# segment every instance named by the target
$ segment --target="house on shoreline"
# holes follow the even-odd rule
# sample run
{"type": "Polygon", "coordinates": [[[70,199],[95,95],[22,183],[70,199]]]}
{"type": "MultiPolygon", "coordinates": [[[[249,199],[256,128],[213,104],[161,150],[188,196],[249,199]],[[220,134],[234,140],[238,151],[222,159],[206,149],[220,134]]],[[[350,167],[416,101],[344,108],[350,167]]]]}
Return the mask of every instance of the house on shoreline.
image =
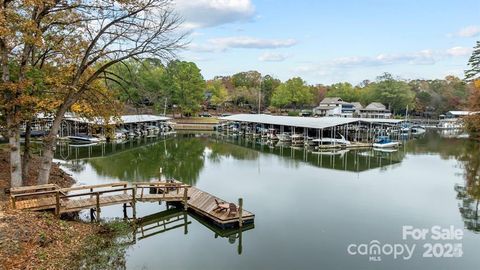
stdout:
{"type": "Polygon", "coordinates": [[[326,97],[321,101],[319,105],[313,109],[313,115],[323,117],[325,116],[330,117],[346,117],[353,118],[351,117],[372,118],[380,118],[384,119],[393,117],[390,111],[386,107],[386,106],[378,102],[372,102],[367,107],[363,107],[360,102],[347,102],[343,101],[340,97],[326,97]]]}

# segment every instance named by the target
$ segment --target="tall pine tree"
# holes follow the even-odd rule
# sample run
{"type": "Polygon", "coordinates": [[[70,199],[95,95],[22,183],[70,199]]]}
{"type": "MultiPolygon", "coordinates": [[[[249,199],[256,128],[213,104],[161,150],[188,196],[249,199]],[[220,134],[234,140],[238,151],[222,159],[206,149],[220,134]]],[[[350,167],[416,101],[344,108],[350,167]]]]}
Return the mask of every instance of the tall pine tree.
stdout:
{"type": "Polygon", "coordinates": [[[468,81],[472,81],[479,80],[480,78],[480,41],[477,41],[476,45],[473,50],[472,55],[469,60],[468,64],[470,68],[470,69],[466,70],[465,73],[465,80],[468,81]]]}

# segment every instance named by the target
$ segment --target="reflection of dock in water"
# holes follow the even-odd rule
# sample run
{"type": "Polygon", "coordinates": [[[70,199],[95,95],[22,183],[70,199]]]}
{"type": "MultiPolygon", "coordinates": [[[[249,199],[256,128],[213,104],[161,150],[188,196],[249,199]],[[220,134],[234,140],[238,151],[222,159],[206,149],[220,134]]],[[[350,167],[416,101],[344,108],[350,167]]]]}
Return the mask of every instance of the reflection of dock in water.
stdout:
{"type": "Polygon", "coordinates": [[[266,144],[260,139],[251,140],[239,138],[235,139],[230,137],[222,138],[216,142],[223,142],[240,146],[255,150],[264,153],[271,154],[288,158],[292,160],[301,161],[322,168],[355,172],[360,172],[392,165],[399,164],[405,156],[405,152],[399,149],[392,152],[380,151],[377,149],[359,149],[331,150],[333,149],[315,151],[302,147],[300,148],[288,146],[271,146],[266,144]]]}
{"type": "Polygon", "coordinates": [[[161,212],[150,215],[137,219],[136,226],[134,233],[134,241],[141,240],[173,230],[183,228],[185,236],[188,232],[188,227],[192,222],[187,220],[190,216],[214,233],[214,238],[226,238],[229,243],[233,244],[237,243],[237,250],[238,254],[241,254],[243,250],[243,241],[242,234],[246,231],[254,229],[254,223],[247,224],[242,227],[238,228],[223,229],[214,225],[202,216],[197,214],[194,212],[188,212],[181,209],[173,207],[161,212]]]}
{"type": "Polygon", "coordinates": [[[188,216],[187,212],[176,208],[172,208],[155,214],[143,217],[137,220],[136,228],[135,233],[135,239],[141,240],[162,233],[179,228],[184,228],[184,234],[188,234],[188,226],[192,222],[188,220],[188,216]]]}

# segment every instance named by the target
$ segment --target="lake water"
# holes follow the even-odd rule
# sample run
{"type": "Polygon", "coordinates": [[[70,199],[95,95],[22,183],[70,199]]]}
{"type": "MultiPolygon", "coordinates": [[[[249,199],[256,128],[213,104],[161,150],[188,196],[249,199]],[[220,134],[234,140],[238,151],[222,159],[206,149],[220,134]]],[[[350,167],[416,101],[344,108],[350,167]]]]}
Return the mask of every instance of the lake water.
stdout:
{"type": "MultiPolygon", "coordinates": [[[[244,207],[256,215],[254,227],[247,227],[242,233],[217,231],[193,216],[170,210],[151,218],[151,224],[135,235],[135,241],[126,251],[126,268],[131,269],[478,269],[480,262],[480,242],[477,203],[480,198],[480,144],[464,139],[449,139],[430,132],[423,137],[408,141],[396,152],[391,153],[368,150],[357,150],[317,153],[281,147],[272,148],[247,140],[227,140],[217,135],[181,134],[164,139],[127,142],[123,144],[76,148],[59,146],[56,157],[81,185],[119,181],[145,181],[157,178],[161,167],[164,177],[175,178],[229,201],[236,202],[241,196],[244,200],[244,207]],[[431,239],[432,234],[427,233],[425,240],[402,239],[403,226],[430,229],[434,226],[462,231],[464,236],[442,240],[431,239]],[[381,248],[380,253],[370,252],[370,248],[376,242],[381,248]],[[410,258],[405,250],[401,254],[400,245],[404,249],[414,247],[410,258]],[[396,259],[389,247],[397,249],[396,259]],[[428,253],[430,243],[435,249],[428,253]]],[[[167,210],[165,205],[156,203],[138,203],[137,217],[146,216],[167,210]]],[[[122,217],[122,206],[102,208],[102,217],[122,217]]]]}

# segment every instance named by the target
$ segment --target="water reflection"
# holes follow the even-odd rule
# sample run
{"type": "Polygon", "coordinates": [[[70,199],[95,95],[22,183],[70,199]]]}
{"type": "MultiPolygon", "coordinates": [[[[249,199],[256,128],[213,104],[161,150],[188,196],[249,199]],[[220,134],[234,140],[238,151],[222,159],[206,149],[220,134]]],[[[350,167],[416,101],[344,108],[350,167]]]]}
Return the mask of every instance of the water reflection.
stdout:
{"type": "Polygon", "coordinates": [[[466,143],[467,148],[460,152],[458,159],[462,166],[464,171],[464,183],[455,186],[455,190],[457,193],[457,198],[459,201],[459,210],[466,228],[476,233],[480,233],[479,207],[480,197],[480,148],[478,144],[470,141],[471,142],[466,143]]]}
{"type": "Polygon", "coordinates": [[[243,241],[242,236],[244,232],[249,230],[254,229],[254,224],[249,224],[241,228],[222,229],[212,224],[198,215],[173,207],[174,208],[167,207],[167,210],[140,218],[137,221],[133,234],[133,240],[131,244],[135,244],[139,241],[165,233],[172,230],[183,229],[183,234],[188,235],[188,226],[193,223],[188,218],[194,218],[194,219],[212,232],[214,238],[223,238],[231,244],[236,244],[238,255],[241,255],[243,251],[243,241]]]}
{"type": "Polygon", "coordinates": [[[58,147],[56,158],[67,160],[65,166],[75,172],[81,172],[88,162],[98,175],[108,178],[114,178],[124,181],[144,181],[152,179],[158,179],[161,167],[163,176],[170,178],[174,178],[189,184],[195,184],[207,160],[214,163],[219,163],[222,159],[231,158],[237,160],[257,160],[261,153],[278,155],[284,157],[285,166],[298,166],[298,162],[305,162],[318,167],[355,172],[360,172],[375,168],[379,168],[400,163],[405,155],[405,151],[381,151],[369,149],[353,150],[332,150],[317,152],[308,151],[303,148],[297,148],[286,146],[271,147],[260,140],[229,139],[212,134],[205,136],[190,134],[181,134],[177,136],[156,141],[149,141],[142,144],[136,142],[123,144],[124,146],[114,146],[110,144],[99,145],[82,148],[67,146],[58,147]],[[65,153],[74,153],[65,158],[65,153]],[[99,158],[88,158],[98,154],[99,158]]]}

